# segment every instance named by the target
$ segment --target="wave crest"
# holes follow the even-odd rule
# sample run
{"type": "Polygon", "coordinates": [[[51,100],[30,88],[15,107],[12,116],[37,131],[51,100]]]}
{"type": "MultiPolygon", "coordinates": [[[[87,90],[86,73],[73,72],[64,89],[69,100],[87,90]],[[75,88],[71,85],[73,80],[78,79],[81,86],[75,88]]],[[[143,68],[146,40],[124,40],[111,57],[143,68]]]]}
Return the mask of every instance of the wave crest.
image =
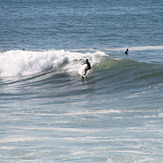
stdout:
{"type": "Polygon", "coordinates": [[[87,58],[91,61],[92,65],[98,62],[101,56],[108,56],[104,53],[99,51],[91,53],[80,53],[61,50],[38,51],[29,51],[15,50],[11,50],[13,51],[8,51],[0,54],[0,76],[2,77],[17,76],[23,76],[30,75],[42,72],[50,69],[54,69],[58,70],[62,67],[62,70],[66,70],[69,72],[73,73],[77,73],[79,68],[80,67],[82,62],[87,58]],[[65,64],[64,65],[64,66],[61,65],[65,64]]]}

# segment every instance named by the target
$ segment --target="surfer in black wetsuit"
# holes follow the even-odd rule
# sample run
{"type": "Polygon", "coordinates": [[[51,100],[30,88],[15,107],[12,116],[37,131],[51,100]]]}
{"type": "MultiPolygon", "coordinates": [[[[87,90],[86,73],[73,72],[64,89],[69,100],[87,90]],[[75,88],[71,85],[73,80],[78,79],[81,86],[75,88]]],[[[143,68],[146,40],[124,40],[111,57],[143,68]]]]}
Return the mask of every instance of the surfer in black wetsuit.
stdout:
{"type": "Polygon", "coordinates": [[[91,69],[91,65],[88,59],[85,60],[87,61],[83,64],[87,64],[87,67],[86,65],[84,76],[88,73],[86,72],[91,69]]]}
{"type": "Polygon", "coordinates": [[[125,54],[128,55],[128,53],[129,49],[126,49],[125,54]]]}

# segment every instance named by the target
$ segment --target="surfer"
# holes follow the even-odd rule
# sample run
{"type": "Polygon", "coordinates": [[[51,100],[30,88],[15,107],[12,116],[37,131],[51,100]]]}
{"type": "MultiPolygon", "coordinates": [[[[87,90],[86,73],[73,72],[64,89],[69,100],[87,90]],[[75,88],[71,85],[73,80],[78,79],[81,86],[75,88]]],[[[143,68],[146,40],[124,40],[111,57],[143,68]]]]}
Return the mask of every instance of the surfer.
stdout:
{"type": "Polygon", "coordinates": [[[128,53],[129,49],[126,49],[125,54],[128,55],[128,53]]]}
{"type": "Polygon", "coordinates": [[[84,76],[88,73],[86,72],[91,69],[91,65],[88,59],[85,60],[87,61],[83,64],[87,64],[87,67],[86,65],[84,76]]]}

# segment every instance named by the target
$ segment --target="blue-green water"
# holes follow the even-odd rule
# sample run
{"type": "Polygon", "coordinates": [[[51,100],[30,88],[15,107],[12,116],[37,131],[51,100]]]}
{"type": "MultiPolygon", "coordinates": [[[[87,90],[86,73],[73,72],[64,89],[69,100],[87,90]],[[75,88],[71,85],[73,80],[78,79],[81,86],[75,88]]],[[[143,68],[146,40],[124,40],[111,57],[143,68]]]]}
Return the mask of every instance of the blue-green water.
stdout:
{"type": "Polygon", "coordinates": [[[0,125],[0,162],[30,162],[44,163],[48,162],[91,163],[99,162],[104,163],[163,163],[163,157],[163,82],[163,2],[160,0],[155,1],[145,0],[130,1],[126,0],[122,1],[74,0],[45,0],[14,0],[10,1],[6,0],[1,0],[0,5],[0,125]],[[92,68],[87,78],[81,79],[82,64],[87,58],[91,61],[92,68]],[[127,56],[124,52],[127,48],[130,50],[127,56]]]}

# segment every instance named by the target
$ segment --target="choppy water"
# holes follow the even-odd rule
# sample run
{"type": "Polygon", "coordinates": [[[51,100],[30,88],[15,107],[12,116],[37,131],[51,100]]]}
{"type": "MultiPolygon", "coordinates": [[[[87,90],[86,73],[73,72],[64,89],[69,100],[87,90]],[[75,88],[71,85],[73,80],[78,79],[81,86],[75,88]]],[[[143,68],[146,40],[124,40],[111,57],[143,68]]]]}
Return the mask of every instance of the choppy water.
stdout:
{"type": "Polygon", "coordinates": [[[3,0],[0,5],[0,78],[0,162],[70,162],[74,163],[79,162],[134,163],[163,163],[163,109],[163,48],[162,44],[163,40],[162,33],[163,18],[162,13],[163,5],[161,1],[113,1],[71,1],[34,0],[27,1],[14,0],[10,2],[3,0]],[[80,77],[82,64],[87,58],[91,61],[92,68],[87,78],[83,79],[80,77]],[[129,54],[125,56],[124,51],[129,47],[129,54]]]}

